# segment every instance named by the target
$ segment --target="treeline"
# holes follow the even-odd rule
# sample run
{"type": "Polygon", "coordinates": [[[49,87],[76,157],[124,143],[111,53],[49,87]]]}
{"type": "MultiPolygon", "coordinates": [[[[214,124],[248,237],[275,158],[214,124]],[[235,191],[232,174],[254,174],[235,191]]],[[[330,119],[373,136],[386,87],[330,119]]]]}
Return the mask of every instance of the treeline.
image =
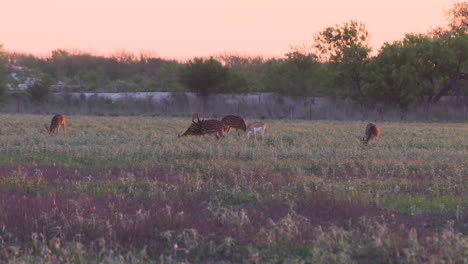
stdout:
{"type": "Polygon", "coordinates": [[[426,34],[407,34],[402,40],[385,43],[374,56],[368,43],[368,33],[364,24],[353,21],[329,27],[315,34],[314,43],[292,48],[283,58],[268,58],[225,54],[204,58],[194,58],[185,62],[165,59],[143,54],[137,55],[123,52],[109,56],[100,56],[82,52],[72,52],[64,50],[55,50],[50,57],[44,57],[0,51],[0,98],[28,96],[35,101],[45,100],[49,92],[134,92],[157,91],[180,92],[193,91],[203,96],[219,93],[275,92],[283,95],[306,96],[317,96],[326,95],[352,99],[365,104],[397,105],[403,109],[414,102],[423,101],[435,103],[444,95],[468,95],[468,71],[467,67],[468,47],[468,2],[457,2],[447,13],[449,24],[445,27],[437,28],[426,34]]]}

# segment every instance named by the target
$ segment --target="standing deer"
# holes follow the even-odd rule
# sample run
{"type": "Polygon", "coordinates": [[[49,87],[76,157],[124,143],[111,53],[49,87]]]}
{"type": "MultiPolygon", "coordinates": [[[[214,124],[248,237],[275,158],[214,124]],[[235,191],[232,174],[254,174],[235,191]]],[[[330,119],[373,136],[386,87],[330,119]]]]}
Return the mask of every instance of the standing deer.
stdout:
{"type": "Polygon", "coordinates": [[[62,126],[63,131],[65,131],[66,121],[65,116],[61,114],[57,114],[52,118],[51,123],[49,129],[46,124],[45,127],[45,129],[50,133],[54,133],[52,132],[58,133],[58,132],[62,126]]]}
{"type": "Polygon", "coordinates": [[[244,134],[247,138],[248,140],[252,134],[256,139],[256,134],[260,134],[262,137],[263,139],[266,128],[267,127],[265,123],[261,122],[255,122],[248,125],[244,134]]]}
{"type": "Polygon", "coordinates": [[[229,116],[225,116],[221,121],[225,124],[227,129],[226,132],[227,133],[229,132],[231,127],[236,129],[237,132],[240,129],[244,131],[245,132],[247,128],[245,122],[241,117],[232,115],[227,115],[229,116]]]}
{"type": "Polygon", "coordinates": [[[218,120],[202,120],[200,121],[198,113],[196,115],[197,122],[196,123],[193,119],[191,125],[183,135],[178,135],[178,137],[186,136],[191,135],[201,135],[210,134],[215,135],[215,136],[218,140],[220,136],[223,137],[226,130],[226,127],[224,123],[218,120]]]}
{"type": "Polygon", "coordinates": [[[365,132],[365,136],[362,140],[364,145],[367,145],[370,140],[377,138],[380,134],[380,127],[373,123],[369,123],[366,128],[365,132]]]}

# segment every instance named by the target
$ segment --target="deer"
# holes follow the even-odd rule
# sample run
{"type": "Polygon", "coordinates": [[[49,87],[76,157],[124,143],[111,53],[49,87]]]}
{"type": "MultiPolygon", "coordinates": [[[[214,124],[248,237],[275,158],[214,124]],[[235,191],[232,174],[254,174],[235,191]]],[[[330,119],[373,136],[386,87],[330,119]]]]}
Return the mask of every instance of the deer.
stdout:
{"type": "Polygon", "coordinates": [[[244,134],[247,139],[249,139],[252,134],[256,139],[256,135],[259,134],[262,136],[263,139],[266,128],[267,127],[265,123],[261,122],[255,122],[248,125],[244,134]]]}
{"type": "Polygon", "coordinates": [[[61,127],[65,132],[66,121],[65,116],[61,114],[57,114],[55,115],[54,115],[51,121],[50,127],[48,129],[47,125],[44,125],[46,130],[50,133],[58,133],[61,127]]]}
{"type": "Polygon", "coordinates": [[[366,127],[365,133],[365,137],[362,138],[362,141],[364,145],[367,145],[369,141],[377,138],[380,134],[380,127],[373,123],[369,123],[366,127]]]}
{"type": "Polygon", "coordinates": [[[194,135],[198,136],[202,135],[200,129],[199,130],[199,125],[192,120],[193,123],[190,126],[181,136],[179,133],[178,138],[185,136],[194,135]]]}
{"type": "Polygon", "coordinates": [[[222,118],[224,119],[220,120],[226,125],[226,133],[228,133],[229,132],[231,127],[234,128],[236,128],[236,130],[238,133],[238,135],[240,135],[238,131],[239,129],[244,131],[245,132],[247,128],[244,119],[238,116],[233,115],[229,115],[222,118]]]}
{"type": "Polygon", "coordinates": [[[183,136],[194,135],[201,135],[210,134],[214,135],[217,139],[224,136],[226,129],[226,127],[224,123],[219,120],[201,120],[199,119],[199,115],[197,112],[196,115],[197,122],[196,123],[193,119],[191,125],[183,135],[178,135],[179,138],[183,136]]]}

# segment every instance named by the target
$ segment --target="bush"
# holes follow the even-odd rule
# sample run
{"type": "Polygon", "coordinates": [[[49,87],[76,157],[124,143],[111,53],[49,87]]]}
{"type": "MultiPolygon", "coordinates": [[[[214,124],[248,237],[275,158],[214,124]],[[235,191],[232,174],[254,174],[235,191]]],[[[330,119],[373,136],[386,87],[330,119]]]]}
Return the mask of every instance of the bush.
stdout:
{"type": "Polygon", "coordinates": [[[31,86],[29,87],[27,91],[30,96],[32,101],[36,101],[37,102],[42,101],[48,96],[50,92],[50,88],[51,80],[49,77],[43,77],[43,78],[37,81],[31,86]]]}
{"type": "Polygon", "coordinates": [[[223,66],[220,62],[211,57],[211,59],[195,58],[187,63],[183,69],[181,73],[180,79],[182,84],[188,88],[188,89],[201,95],[202,96],[206,96],[218,92],[221,86],[226,80],[228,76],[228,72],[227,68],[223,66]]]}

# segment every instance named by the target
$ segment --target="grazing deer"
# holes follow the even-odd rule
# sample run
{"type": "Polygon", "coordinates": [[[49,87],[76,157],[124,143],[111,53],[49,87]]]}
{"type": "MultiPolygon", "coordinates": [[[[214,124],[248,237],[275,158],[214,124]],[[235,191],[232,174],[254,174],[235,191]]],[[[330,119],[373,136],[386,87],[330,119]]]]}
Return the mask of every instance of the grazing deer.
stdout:
{"type": "Polygon", "coordinates": [[[224,123],[218,120],[201,120],[203,121],[199,121],[199,123],[200,131],[202,135],[207,134],[211,134],[215,135],[218,140],[220,136],[223,138],[226,130],[226,127],[224,123]]]}
{"type": "Polygon", "coordinates": [[[190,126],[182,135],[179,134],[178,136],[179,138],[184,136],[195,135],[202,135],[200,130],[199,127],[198,123],[196,123],[192,120],[193,123],[190,126]]]}
{"type": "Polygon", "coordinates": [[[231,127],[236,129],[237,132],[240,129],[244,131],[245,132],[247,128],[245,122],[241,117],[232,115],[227,115],[229,116],[225,116],[221,121],[225,124],[227,129],[226,132],[227,133],[229,132],[231,127]]]}
{"type": "Polygon", "coordinates": [[[366,128],[365,132],[365,136],[362,140],[364,145],[367,145],[370,140],[377,138],[380,134],[380,129],[377,125],[373,123],[369,123],[366,128]]]}
{"type": "Polygon", "coordinates": [[[63,114],[58,114],[52,117],[51,123],[49,129],[46,124],[45,127],[45,129],[50,133],[54,133],[52,132],[58,133],[58,132],[62,126],[63,131],[65,131],[66,120],[63,114]]]}
{"type": "Polygon", "coordinates": [[[193,119],[191,125],[183,135],[179,135],[178,137],[186,136],[191,135],[201,135],[210,134],[215,135],[215,136],[218,140],[220,136],[223,137],[226,130],[226,127],[224,123],[218,120],[202,120],[200,121],[198,113],[196,115],[197,122],[196,123],[193,119]]]}
{"type": "Polygon", "coordinates": [[[260,134],[262,137],[263,138],[266,128],[267,127],[265,123],[261,122],[255,122],[248,125],[244,134],[247,138],[248,140],[252,134],[256,139],[256,134],[260,134]]]}

